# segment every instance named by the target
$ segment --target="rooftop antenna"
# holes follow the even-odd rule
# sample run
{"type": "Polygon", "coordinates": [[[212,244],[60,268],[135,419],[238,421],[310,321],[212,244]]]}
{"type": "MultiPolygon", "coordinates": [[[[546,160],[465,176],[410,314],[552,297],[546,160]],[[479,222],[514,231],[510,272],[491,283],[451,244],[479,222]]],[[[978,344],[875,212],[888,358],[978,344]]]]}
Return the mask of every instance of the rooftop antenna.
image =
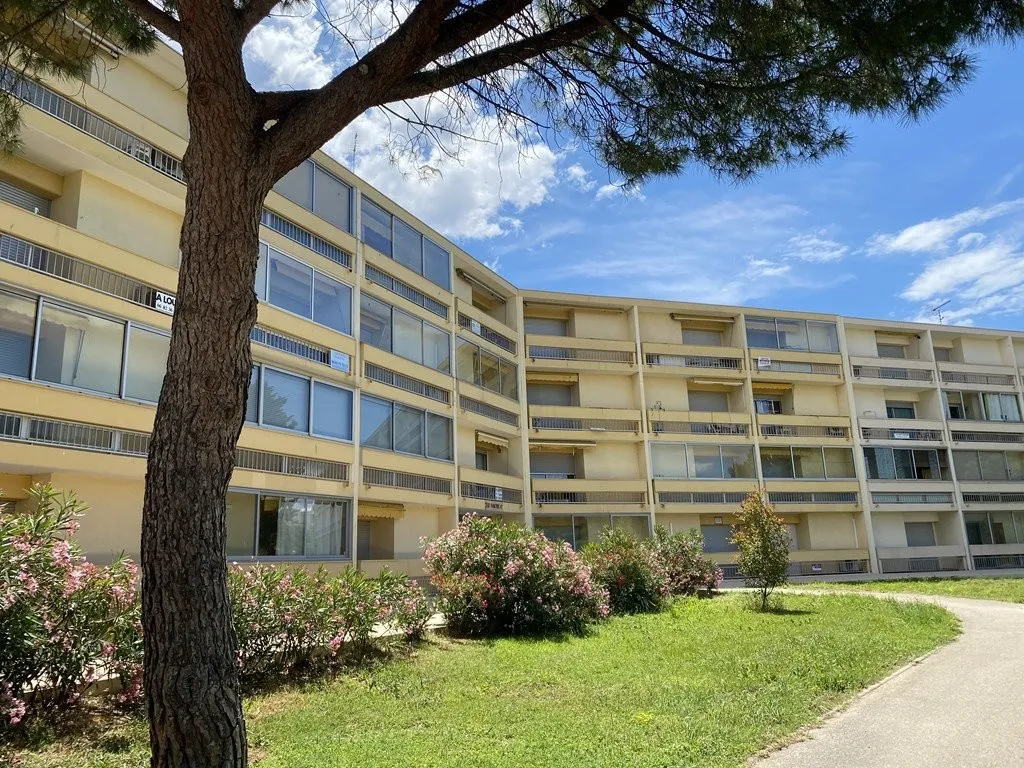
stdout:
{"type": "Polygon", "coordinates": [[[951,300],[947,300],[933,308],[930,310],[937,315],[939,325],[943,324],[943,318],[942,309],[951,302],[951,300]]]}
{"type": "Polygon", "coordinates": [[[355,171],[356,165],[356,160],[358,144],[358,130],[354,134],[353,145],[351,157],[351,165],[350,163],[351,170],[355,171]]]}

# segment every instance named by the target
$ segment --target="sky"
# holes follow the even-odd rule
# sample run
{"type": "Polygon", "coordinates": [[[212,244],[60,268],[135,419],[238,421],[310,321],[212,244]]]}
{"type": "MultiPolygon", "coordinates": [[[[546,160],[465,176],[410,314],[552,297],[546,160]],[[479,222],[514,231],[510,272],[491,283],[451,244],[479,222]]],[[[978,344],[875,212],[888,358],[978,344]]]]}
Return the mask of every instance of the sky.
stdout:
{"type": "MultiPolygon", "coordinates": [[[[474,139],[447,146],[458,158],[434,146],[409,154],[396,146],[397,126],[382,113],[366,113],[324,148],[337,159],[514,284],[525,288],[800,310],[885,319],[938,322],[935,306],[948,301],[941,312],[944,323],[1024,330],[1024,107],[1019,79],[1024,69],[1024,47],[993,47],[977,51],[977,77],[924,122],[839,118],[853,139],[849,150],[817,164],[773,169],[742,185],[720,180],[695,165],[676,177],[658,179],[629,194],[581,147],[494,141],[495,121],[470,109],[468,127],[474,139]]],[[[255,30],[245,45],[249,76],[258,87],[301,88],[322,85],[345,61],[314,19],[298,16],[270,19],[255,30]]]]}

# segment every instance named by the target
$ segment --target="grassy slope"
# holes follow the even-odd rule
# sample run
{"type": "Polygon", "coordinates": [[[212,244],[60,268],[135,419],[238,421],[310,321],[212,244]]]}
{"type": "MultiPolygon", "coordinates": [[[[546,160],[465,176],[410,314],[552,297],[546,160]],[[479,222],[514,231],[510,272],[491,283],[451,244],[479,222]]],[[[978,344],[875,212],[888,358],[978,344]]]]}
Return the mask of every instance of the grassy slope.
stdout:
{"type": "Polygon", "coordinates": [[[904,579],[867,582],[842,582],[807,584],[806,588],[821,589],[860,590],[943,595],[994,600],[1018,603],[1024,603],[1024,578],[961,578],[943,579],[931,578],[929,579],[904,579]]]}
{"type": "MultiPolygon", "coordinates": [[[[559,641],[437,642],[421,649],[413,658],[322,685],[255,698],[248,705],[252,750],[262,767],[442,768],[624,766],[739,766],[748,755],[798,729],[900,664],[956,636],[956,619],[932,605],[909,605],[852,596],[785,596],[784,605],[792,613],[761,615],[744,608],[744,596],[736,595],[709,601],[686,601],[662,615],[614,619],[588,638],[559,641]]],[[[144,727],[136,723],[118,726],[113,752],[91,743],[58,742],[23,755],[23,766],[141,766],[145,763],[144,727]]]]}

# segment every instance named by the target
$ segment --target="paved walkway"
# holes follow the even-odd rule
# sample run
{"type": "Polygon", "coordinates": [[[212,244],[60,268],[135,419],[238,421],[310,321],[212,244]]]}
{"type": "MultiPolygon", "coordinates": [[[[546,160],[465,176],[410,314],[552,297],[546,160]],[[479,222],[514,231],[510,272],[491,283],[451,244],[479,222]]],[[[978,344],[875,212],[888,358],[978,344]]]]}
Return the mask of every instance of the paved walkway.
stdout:
{"type": "Polygon", "coordinates": [[[758,768],[1008,768],[1024,765],[1024,605],[959,598],[906,595],[879,595],[910,601],[918,600],[934,602],[954,612],[963,622],[963,634],[958,640],[882,682],[855,700],[850,706],[808,733],[806,739],[751,763],[758,768]]]}

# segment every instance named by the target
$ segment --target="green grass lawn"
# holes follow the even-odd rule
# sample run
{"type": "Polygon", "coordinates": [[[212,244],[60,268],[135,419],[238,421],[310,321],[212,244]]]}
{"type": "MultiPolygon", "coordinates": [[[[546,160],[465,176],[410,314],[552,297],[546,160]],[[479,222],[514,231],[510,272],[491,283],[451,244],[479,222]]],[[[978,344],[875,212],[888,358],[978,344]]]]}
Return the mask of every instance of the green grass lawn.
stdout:
{"type": "Polygon", "coordinates": [[[925,579],[906,579],[860,582],[836,582],[801,585],[811,589],[861,590],[884,592],[943,595],[993,600],[1018,603],[1024,603],[1024,579],[1018,578],[929,578],[925,579]]]}
{"type": "MultiPolygon", "coordinates": [[[[954,638],[959,629],[955,617],[937,607],[852,596],[785,595],[782,614],[756,614],[746,607],[747,596],[735,594],[711,600],[684,600],[664,614],[613,619],[588,637],[543,641],[458,642],[435,638],[411,657],[329,682],[257,697],[247,703],[251,751],[260,767],[443,768],[625,766],[739,766],[756,751],[782,739],[906,661],[954,638]]],[[[20,754],[24,768],[146,765],[145,728],[138,720],[98,726],[72,741],[57,739],[20,754]]]]}

